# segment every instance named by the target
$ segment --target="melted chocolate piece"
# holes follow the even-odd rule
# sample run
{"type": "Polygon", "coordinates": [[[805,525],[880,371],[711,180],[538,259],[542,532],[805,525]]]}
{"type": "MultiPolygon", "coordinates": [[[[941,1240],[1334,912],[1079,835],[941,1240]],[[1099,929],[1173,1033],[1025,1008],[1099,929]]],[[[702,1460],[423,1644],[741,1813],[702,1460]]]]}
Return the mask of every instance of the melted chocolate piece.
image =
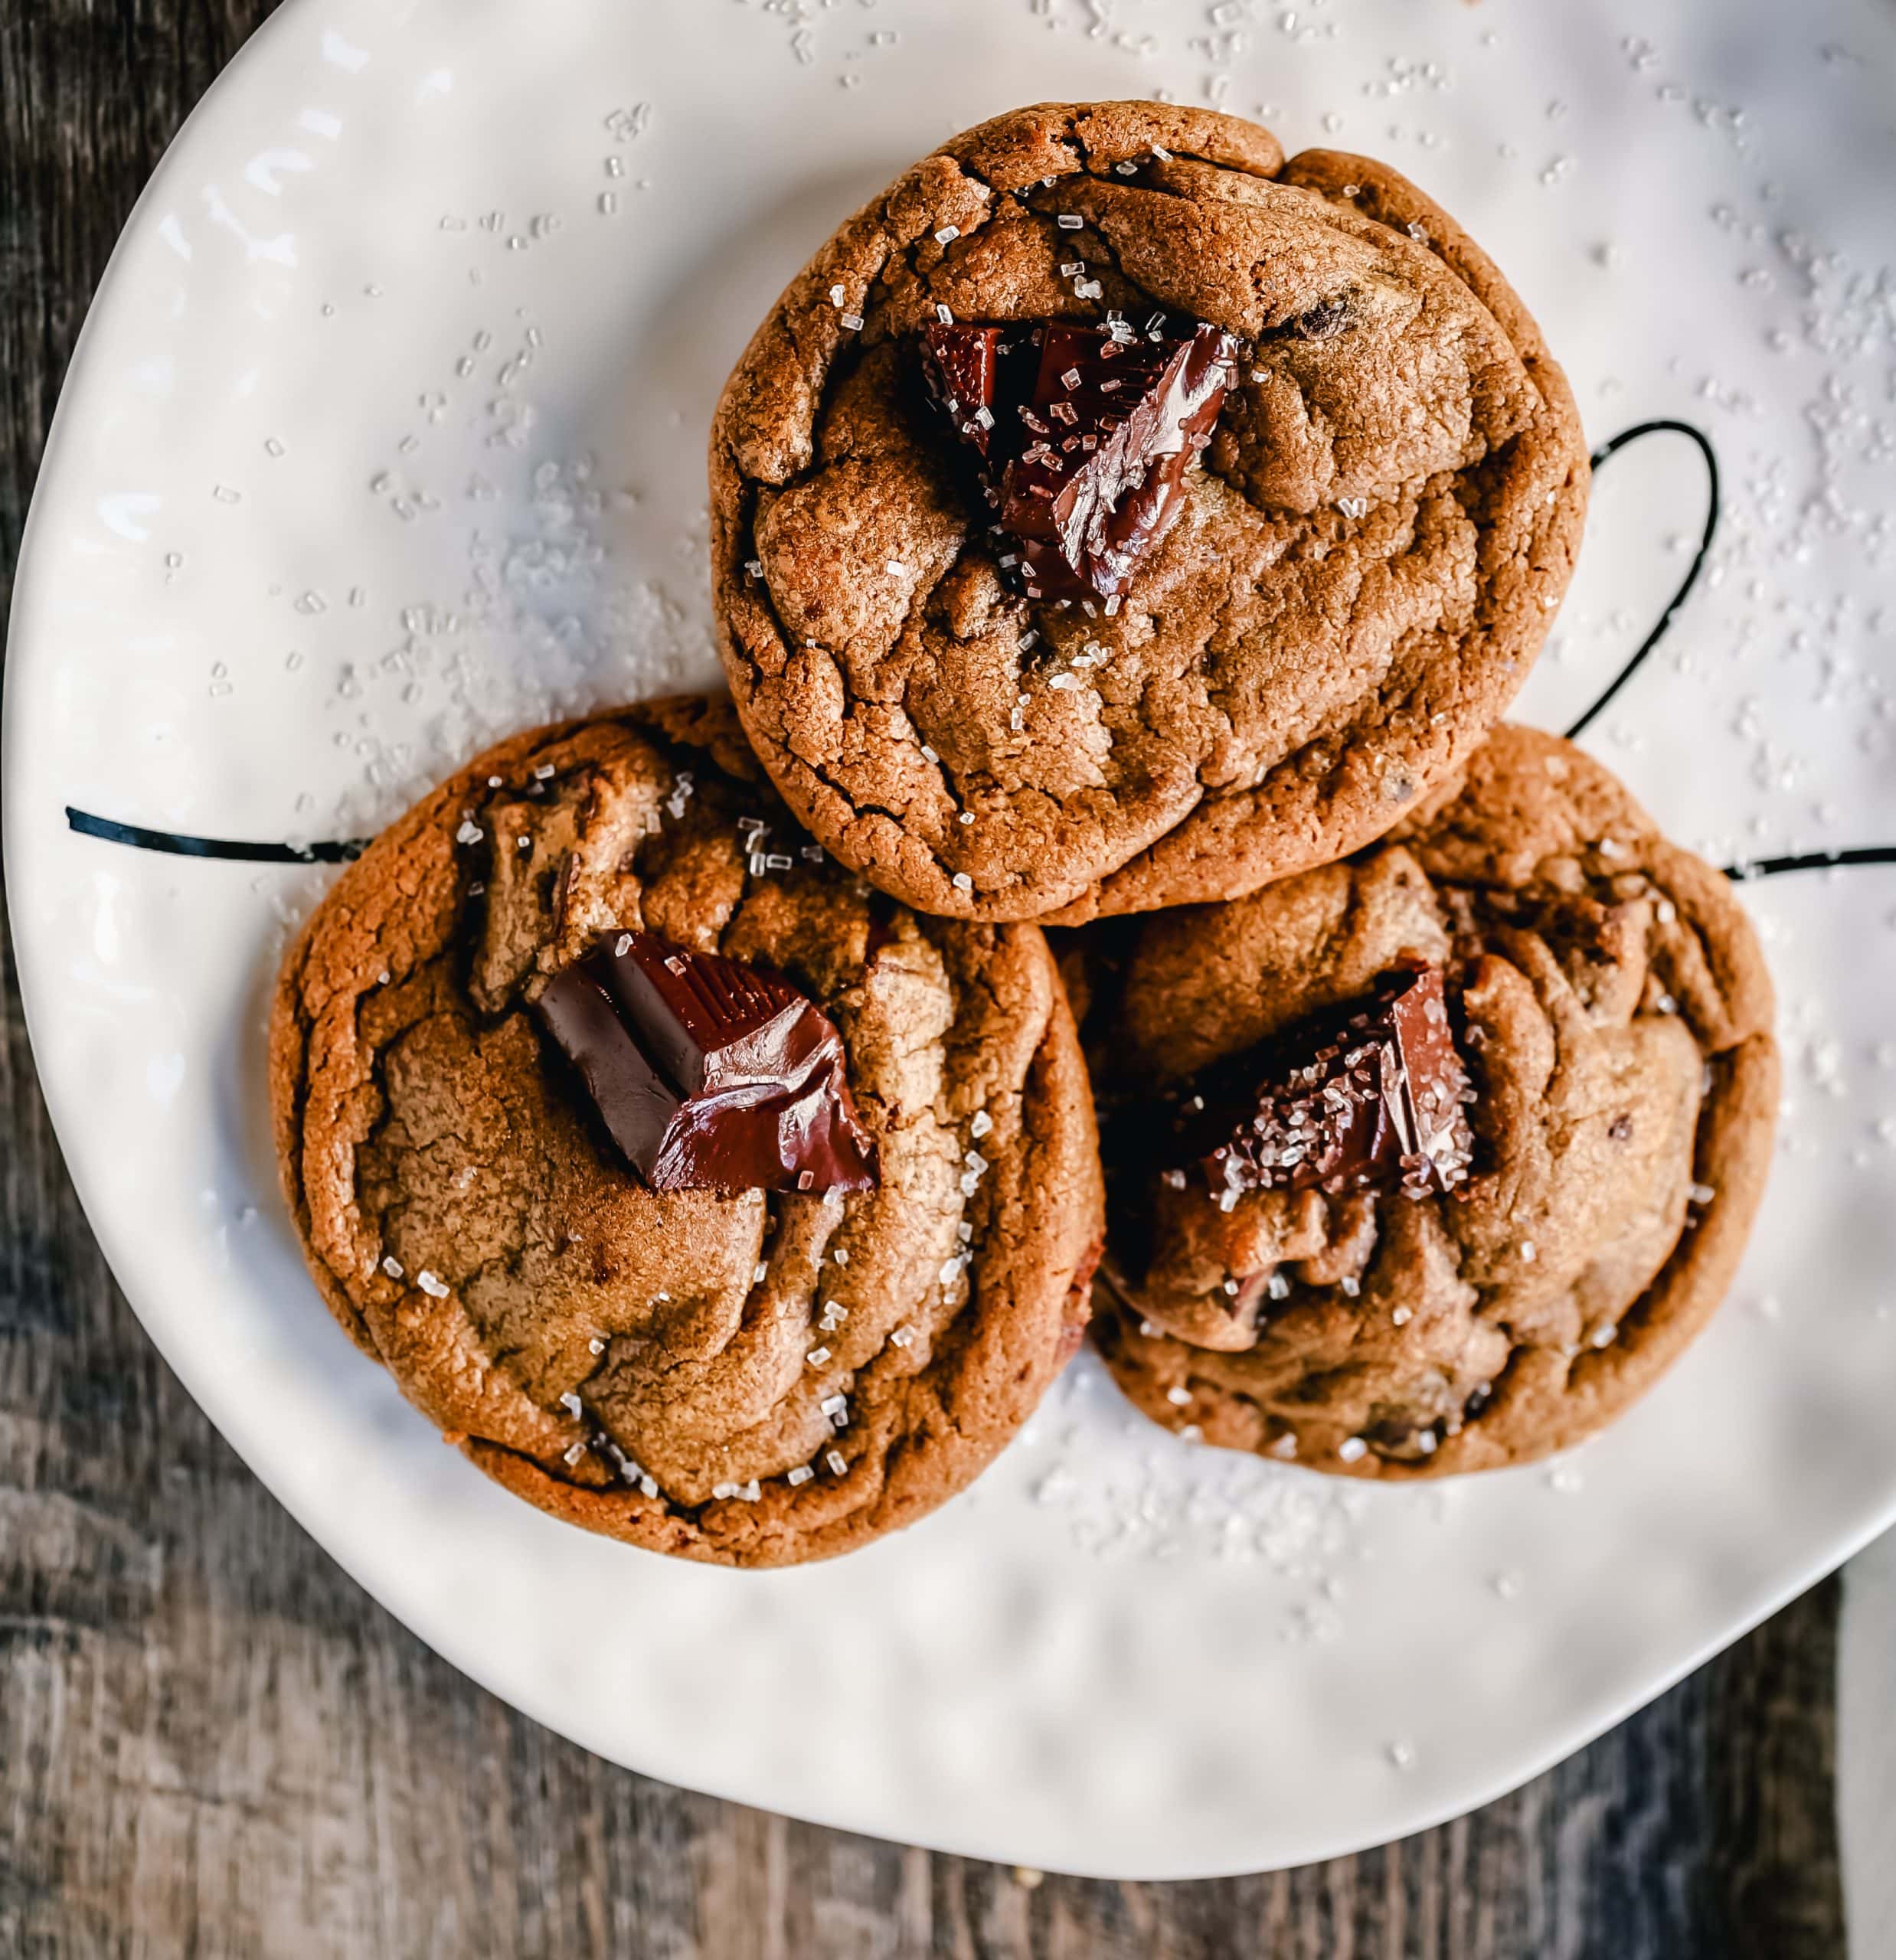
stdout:
{"type": "Polygon", "coordinates": [[[1382,976],[1368,997],[1306,1018],[1266,1045],[1263,1073],[1237,1118],[1201,1162],[1214,1192],[1320,1187],[1329,1192],[1399,1188],[1413,1197],[1449,1191],[1466,1178],[1472,1144],[1463,1107],[1469,1086],[1453,1037],[1439,968],[1407,965],[1382,976]]]}
{"type": "Polygon", "coordinates": [[[985,464],[989,495],[1002,525],[1020,542],[1019,581],[1029,597],[1118,597],[1179,513],[1187,465],[1208,443],[1234,373],[1237,339],[1225,331],[1200,323],[1188,337],[1146,336],[1052,322],[1033,328],[937,324],[925,330],[926,366],[933,390],[985,464]]]}
{"type": "Polygon", "coordinates": [[[999,327],[936,324],[926,330],[924,371],[937,403],[953,421],[959,433],[985,460],[989,456],[997,426],[996,408],[1003,341],[1008,330],[999,327]]]}
{"type": "Polygon", "coordinates": [[[536,1011],[552,1038],[577,1067],[615,1143],[653,1189],[824,1191],[872,1189],[878,1180],[874,1146],[858,1118],[848,1086],[842,1042],[835,1027],[813,1004],[778,976],[640,932],[621,934],[554,977],[536,1002],[536,1011]]]}
{"type": "Polygon", "coordinates": [[[1348,321],[1348,301],[1340,296],[1334,296],[1317,302],[1302,312],[1287,319],[1265,333],[1265,338],[1313,341],[1328,339],[1342,331],[1348,321]]]}

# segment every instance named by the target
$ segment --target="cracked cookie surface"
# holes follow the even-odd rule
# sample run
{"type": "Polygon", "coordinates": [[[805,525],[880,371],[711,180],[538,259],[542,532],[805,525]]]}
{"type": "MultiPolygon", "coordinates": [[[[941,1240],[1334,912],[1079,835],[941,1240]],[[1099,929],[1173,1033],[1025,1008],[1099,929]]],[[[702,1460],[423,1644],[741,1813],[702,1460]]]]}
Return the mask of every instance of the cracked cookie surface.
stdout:
{"type": "Polygon", "coordinates": [[[720,401],[710,445],[714,593],[724,661],[747,732],[789,803],[824,842],[890,893],[942,916],[1061,921],[1228,897],[1345,854],[1388,830],[1466,759],[1525,678],[1568,577],[1584,513],[1587,458],[1570,392],[1532,321],[1490,262],[1442,211],[1385,166],[1327,151],[1286,159],[1267,130],[1214,113],[1146,102],[1022,109],[967,132],[906,172],[820,250],[756,334],[720,401]],[[1245,346],[1212,443],[1188,475],[1182,511],[1113,614],[1028,600],[1011,589],[953,434],[920,385],[916,338],[943,308],[957,320],[1143,322],[1156,307],[1238,334],[1245,346]]]}
{"type": "Polygon", "coordinates": [[[1728,1285],[1762,1194],[1779,1094],[1770,983],[1751,926],[1722,874],[1667,841],[1605,769],[1558,737],[1504,726],[1441,799],[1381,844],[1232,902],[1087,929],[1065,955],[1093,996],[1086,1028],[1100,1063],[1111,1227],[1096,1338],[1120,1386],[1153,1419],[1213,1442],[1361,1475],[1417,1475],[1497,1467],[1563,1449],[1611,1419],[1657,1377],[1706,1322],[1728,1285]],[[1416,958],[1445,969],[1470,1088],[1471,1174],[1446,1196],[1252,1191],[1222,1210],[1206,1179],[1166,1178],[1143,1139],[1155,1130],[1154,1101],[1236,1070],[1258,1044],[1312,1011],[1362,996],[1379,974],[1416,958]]]}
{"type": "Polygon", "coordinates": [[[969,1481],[1006,1442],[1079,1341],[1100,1232],[1098,1161],[1088,1086],[1065,996],[1038,929],[923,920],[874,893],[799,832],[757,769],[727,703],[661,701],[521,736],[489,750],[389,828],[338,880],[296,939],[279,980],[270,1040],[272,1096],[283,1184],[311,1267],[336,1318],[450,1439],[503,1485],[563,1518],[651,1549],[726,1563],[767,1566],[830,1555],[914,1520],[969,1481]],[[528,1004],[549,978],[608,933],[642,926],[685,946],[776,969],[821,1006],[842,1031],[856,1106],[881,1152],[880,1187],[845,1195],[650,1191],[626,1165],[528,1004]]]}

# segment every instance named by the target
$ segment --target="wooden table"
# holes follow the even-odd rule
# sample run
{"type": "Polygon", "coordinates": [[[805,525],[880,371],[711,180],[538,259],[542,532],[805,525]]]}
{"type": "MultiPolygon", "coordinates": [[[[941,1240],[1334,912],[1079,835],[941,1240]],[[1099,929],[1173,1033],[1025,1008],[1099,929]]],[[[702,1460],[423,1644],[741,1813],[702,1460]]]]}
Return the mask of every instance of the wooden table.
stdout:
{"type": "MultiPolygon", "coordinates": [[[[788,1822],[623,1773],[544,1732],[459,1677],[363,1596],[267,1496],[177,1386],[119,1296],[77,1205],[34,1083],[8,947],[0,946],[0,1955],[622,1955],[796,1960],[819,1955],[1167,1960],[1253,1955],[1375,1960],[1836,1960],[1844,1951],[1832,1785],[1837,1583],[1827,1583],[1595,1746],[1497,1805],[1394,1847],[1288,1873],[1195,1885],[1110,1885],[1023,1874],[788,1822]]],[[[93,289],[126,214],[181,118],[270,8],[267,0],[0,0],[0,605],[57,390],[93,289]]]]}

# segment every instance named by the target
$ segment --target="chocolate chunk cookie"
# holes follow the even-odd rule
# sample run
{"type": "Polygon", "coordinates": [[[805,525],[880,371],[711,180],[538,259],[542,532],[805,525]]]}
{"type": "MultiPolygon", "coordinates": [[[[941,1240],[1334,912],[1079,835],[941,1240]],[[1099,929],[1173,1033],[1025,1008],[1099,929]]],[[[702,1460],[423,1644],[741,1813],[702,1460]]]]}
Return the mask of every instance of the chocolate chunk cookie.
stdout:
{"type": "Polygon", "coordinates": [[[1101,1228],[1098,1161],[1088,1086],[1067,1001],[1039,930],[921,919],[872,892],[796,828],[763,779],[725,702],[662,701],[517,737],[485,754],[394,824],[342,875],[294,944],[274,1001],[270,1070],[283,1186],[312,1271],[336,1317],[453,1441],[506,1487],[561,1517],[652,1549],[731,1564],[769,1566],[837,1553],[920,1517],[978,1475],[1025,1417],[1079,1341],[1101,1228]],[[623,1101],[629,1080],[657,1114],[623,1101]]]}
{"type": "Polygon", "coordinates": [[[1098,1344],[1123,1390],[1153,1419],[1212,1442],[1358,1475],[1436,1475],[1514,1464],[1567,1446],[1608,1422],[1652,1382],[1706,1322],[1731,1279],[1762,1191],[1771,1148],[1779,1079],[1769,978],[1749,923],[1721,874],[1667,841],[1604,768],[1557,737],[1504,726],[1476,756],[1463,779],[1381,844],[1234,901],[1088,929],[1067,954],[1094,995],[1087,1027],[1099,1054],[1111,1223],[1098,1344]]]}
{"type": "Polygon", "coordinates": [[[1571,394],[1533,322],[1491,263],[1443,211],[1385,166],[1334,152],[1284,155],[1267,130],[1179,106],[1131,102],[1030,107],[973,129],[910,169],[822,248],[757,332],[723,394],[710,444],[714,576],[723,652],[744,726],[787,802],[828,847],[889,893],[942,916],[1064,922],[1232,897],[1353,851],[1390,829],[1466,760],[1525,677],[1567,582],[1584,518],[1587,456],[1571,394]]]}

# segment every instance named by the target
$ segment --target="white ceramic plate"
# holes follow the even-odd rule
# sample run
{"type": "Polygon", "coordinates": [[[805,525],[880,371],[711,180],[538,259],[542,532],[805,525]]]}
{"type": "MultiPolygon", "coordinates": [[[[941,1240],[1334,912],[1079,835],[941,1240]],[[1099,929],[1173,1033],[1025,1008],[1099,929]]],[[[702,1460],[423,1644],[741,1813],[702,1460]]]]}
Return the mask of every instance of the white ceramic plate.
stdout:
{"type": "MultiPolygon", "coordinates": [[[[1896,870],[1783,877],[1748,887],[1780,979],[1790,1083],[1784,1148],[1751,1257],[1714,1331],[1626,1422],[1564,1462],[1431,1489],[1365,1490],[1179,1444],[1141,1422],[1084,1360],[988,1479],[914,1530],[833,1565],[755,1576],[691,1568],[586,1537],[511,1500],[442,1445],[321,1309],[274,1194],[260,1066],[261,1013],[283,933],[329,874],[150,855],[69,832],[66,805],[165,829],[258,838],[362,835],[489,736],[564,708],[713,680],[704,596],[702,439],[717,389],[755,318],[839,216],[951,129],[1025,100],[1171,92],[1267,117],[1285,138],[1384,154],[1454,210],[1508,269],[1571,371],[1595,441],[1647,416],[1687,415],[1708,429],[1725,464],[1727,515],[1708,584],[1589,737],[1677,834],[1721,858],[1896,840],[1891,615],[1895,13],[1871,0],[1502,8],[1446,0],[289,0],[189,122],[136,211],[103,285],[61,403],[24,553],[5,695],[5,867],[34,1040],[57,1128],[90,1215],[138,1312],[188,1387],[276,1494],[364,1586],[455,1664],[551,1726],[639,1771],[812,1819],[1006,1861],[1113,1876],[1185,1877],[1300,1862],[1401,1834],[1499,1793],[1623,1715],[1894,1517],[1896,1056],[1890,1011],[1896,870]]],[[[1602,475],[1583,573],[1522,710],[1561,727],[1597,694],[1659,609],[1699,531],[1704,479],[1689,445],[1656,438],[1602,475]]]]}

